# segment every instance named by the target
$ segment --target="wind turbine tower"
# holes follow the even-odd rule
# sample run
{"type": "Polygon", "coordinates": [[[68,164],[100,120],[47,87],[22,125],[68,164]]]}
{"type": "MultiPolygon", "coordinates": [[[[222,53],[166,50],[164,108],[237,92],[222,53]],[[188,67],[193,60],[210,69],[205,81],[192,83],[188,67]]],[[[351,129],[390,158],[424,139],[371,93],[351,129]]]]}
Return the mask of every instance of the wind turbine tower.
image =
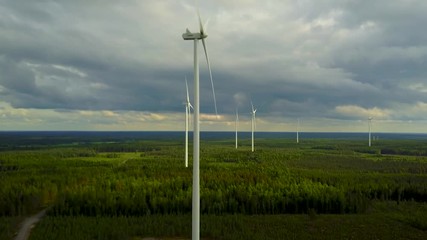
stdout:
{"type": "Polygon", "coordinates": [[[256,113],[257,109],[254,109],[254,107],[251,101],[252,112],[251,110],[252,117],[251,120],[252,139],[252,152],[254,152],[254,134],[256,123],[256,113]]]}
{"type": "Polygon", "coordinates": [[[298,117],[297,121],[296,136],[296,142],[299,143],[299,122],[300,124],[299,119],[298,117]]]}
{"type": "Polygon", "coordinates": [[[237,150],[238,146],[238,124],[239,120],[238,115],[238,110],[236,107],[236,112],[235,127],[235,147],[237,150]]]}
{"type": "Polygon", "coordinates": [[[368,123],[369,135],[369,147],[371,147],[371,125],[373,117],[369,117],[368,119],[368,123]]]}
{"type": "Polygon", "coordinates": [[[200,28],[200,32],[192,33],[187,28],[185,33],[181,34],[184,40],[190,40],[194,41],[194,120],[193,143],[193,175],[192,198],[192,239],[200,239],[200,178],[199,174],[200,142],[200,119],[199,115],[200,111],[200,107],[199,102],[200,102],[199,89],[199,73],[198,56],[197,52],[199,39],[201,40],[203,45],[205,55],[207,62],[208,69],[211,82],[216,114],[217,112],[216,102],[212,76],[209,60],[205,39],[207,35],[204,30],[199,12],[197,7],[197,12],[199,23],[200,28]]]}

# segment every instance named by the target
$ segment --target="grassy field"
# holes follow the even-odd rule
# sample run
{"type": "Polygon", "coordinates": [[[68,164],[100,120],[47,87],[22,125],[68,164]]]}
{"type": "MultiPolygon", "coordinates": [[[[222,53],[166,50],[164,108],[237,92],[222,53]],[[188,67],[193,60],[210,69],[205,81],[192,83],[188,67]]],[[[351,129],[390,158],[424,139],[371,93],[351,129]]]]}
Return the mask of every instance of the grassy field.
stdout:
{"type": "MultiPolygon", "coordinates": [[[[427,142],[419,140],[384,140],[375,142],[372,148],[366,147],[366,141],[321,139],[307,139],[298,144],[288,139],[258,139],[255,153],[250,152],[249,141],[242,141],[238,150],[234,149],[234,142],[230,140],[214,140],[201,142],[201,236],[206,239],[427,239],[427,142]]],[[[36,148],[32,147],[20,151],[4,149],[0,154],[0,239],[11,239],[21,218],[46,207],[51,207],[46,216],[34,229],[30,239],[141,239],[145,237],[170,238],[189,238],[191,234],[191,190],[192,166],[185,168],[183,142],[174,140],[134,141],[107,143],[98,139],[96,143],[49,145],[36,148]]]]}

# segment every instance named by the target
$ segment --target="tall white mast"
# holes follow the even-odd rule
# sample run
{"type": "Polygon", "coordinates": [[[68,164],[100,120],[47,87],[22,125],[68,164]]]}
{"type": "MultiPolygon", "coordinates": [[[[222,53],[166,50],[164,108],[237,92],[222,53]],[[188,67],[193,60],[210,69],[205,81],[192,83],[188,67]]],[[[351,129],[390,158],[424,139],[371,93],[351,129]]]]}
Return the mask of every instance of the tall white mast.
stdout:
{"type": "Polygon", "coordinates": [[[238,120],[239,122],[238,114],[238,110],[236,107],[236,112],[235,127],[235,147],[237,150],[238,146],[238,120]]]}
{"type": "Polygon", "coordinates": [[[199,113],[200,107],[199,102],[199,70],[197,52],[198,43],[198,39],[194,39],[194,100],[195,104],[194,109],[194,121],[193,144],[193,175],[192,198],[192,206],[193,204],[192,213],[192,239],[200,239],[200,187],[199,164],[199,159],[200,155],[199,151],[200,141],[200,128],[199,113]]]}
{"type": "Polygon", "coordinates": [[[188,167],[188,133],[189,123],[188,125],[189,111],[188,106],[186,106],[186,110],[185,123],[185,167],[188,167]]]}
{"type": "Polygon", "coordinates": [[[369,147],[371,147],[371,122],[373,118],[371,117],[368,118],[368,123],[369,137],[368,135],[369,139],[369,147]]]}
{"type": "Polygon", "coordinates": [[[252,152],[254,152],[254,133],[255,129],[256,113],[257,109],[254,109],[254,107],[251,101],[252,113],[251,111],[252,117],[251,125],[252,133],[252,152]]]}

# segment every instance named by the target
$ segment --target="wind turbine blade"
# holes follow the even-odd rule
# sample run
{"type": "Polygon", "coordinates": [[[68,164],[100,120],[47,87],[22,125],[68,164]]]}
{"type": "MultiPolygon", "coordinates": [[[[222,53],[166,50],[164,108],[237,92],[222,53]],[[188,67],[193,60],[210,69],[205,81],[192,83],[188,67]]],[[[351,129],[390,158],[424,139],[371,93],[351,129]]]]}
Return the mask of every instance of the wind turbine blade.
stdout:
{"type": "Polygon", "coordinates": [[[208,53],[205,40],[204,38],[206,38],[204,27],[202,23],[202,22],[198,5],[198,1],[196,0],[195,2],[198,19],[199,23],[200,31],[201,38],[205,54],[209,72],[209,74],[211,82],[212,92],[214,101],[215,109],[215,113],[218,119],[218,113],[217,108],[216,97],[215,93],[214,86],[210,64],[208,53]]]}
{"type": "MultiPolygon", "coordinates": [[[[189,124],[190,128],[193,124],[192,125],[193,121],[193,118],[191,114],[191,109],[189,109],[189,124]]],[[[191,108],[193,108],[192,105],[191,108]]],[[[194,113],[194,108],[193,111],[194,113]]]]}
{"type": "MultiPolygon", "coordinates": [[[[253,116],[254,120],[254,128],[256,131],[256,119],[255,112],[253,116]]],[[[255,109],[255,111],[256,111],[256,110],[255,109]]]]}
{"type": "Polygon", "coordinates": [[[254,107],[252,101],[251,102],[252,114],[254,111],[254,107]]]}
{"type": "Polygon", "coordinates": [[[200,31],[201,34],[204,35],[204,30],[200,14],[198,5],[198,1],[196,0],[196,9],[199,23],[200,31]]]}
{"type": "Polygon", "coordinates": [[[213,80],[212,75],[208,53],[206,45],[205,40],[206,39],[202,38],[202,42],[205,54],[208,67],[210,79],[211,81],[212,92],[214,101],[215,109],[215,113],[218,119],[217,105],[216,101],[216,97],[215,93],[213,80]]]}
{"type": "Polygon", "coordinates": [[[186,120],[185,118],[186,124],[186,133],[188,131],[188,127],[190,126],[188,126],[189,118],[189,109],[187,105],[186,107],[186,120]]]}
{"type": "Polygon", "coordinates": [[[267,101],[263,102],[260,106],[257,107],[259,108],[263,108],[267,103],[267,101]]]}
{"type": "Polygon", "coordinates": [[[191,106],[189,96],[188,85],[186,76],[185,75],[186,88],[186,92],[187,100],[186,98],[187,102],[187,106],[188,105],[190,104],[191,106]]]}

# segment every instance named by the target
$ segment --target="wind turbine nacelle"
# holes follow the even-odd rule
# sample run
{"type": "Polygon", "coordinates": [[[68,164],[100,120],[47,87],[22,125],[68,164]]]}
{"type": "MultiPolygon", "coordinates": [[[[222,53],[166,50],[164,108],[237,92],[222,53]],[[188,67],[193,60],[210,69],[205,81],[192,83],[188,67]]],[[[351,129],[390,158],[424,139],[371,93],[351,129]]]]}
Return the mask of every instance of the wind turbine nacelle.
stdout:
{"type": "Polygon", "coordinates": [[[203,39],[207,37],[207,35],[206,34],[198,33],[194,33],[190,32],[187,28],[187,30],[182,36],[184,40],[188,40],[203,39]]]}

